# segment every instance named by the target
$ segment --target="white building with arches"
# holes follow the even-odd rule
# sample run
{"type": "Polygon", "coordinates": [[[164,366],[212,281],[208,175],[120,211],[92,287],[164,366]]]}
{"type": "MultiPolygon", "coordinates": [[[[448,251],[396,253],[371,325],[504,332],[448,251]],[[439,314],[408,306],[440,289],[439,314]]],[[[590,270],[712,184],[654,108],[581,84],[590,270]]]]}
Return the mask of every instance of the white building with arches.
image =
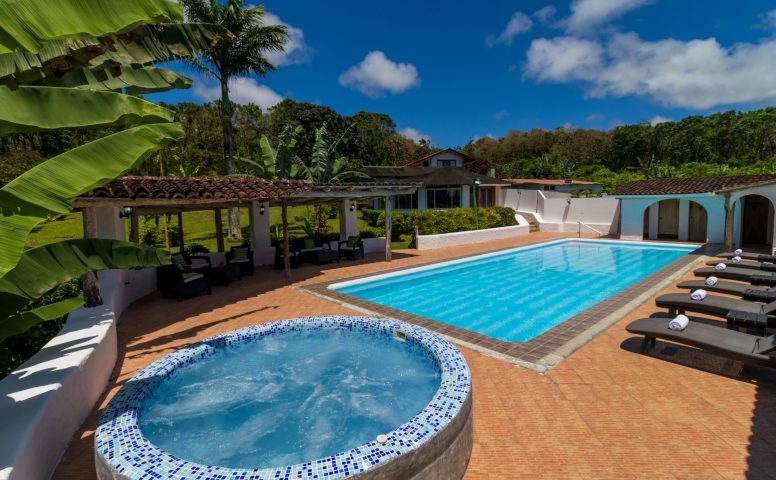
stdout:
{"type": "Polygon", "coordinates": [[[762,249],[766,247],[773,251],[774,242],[776,191],[776,174],[720,177],[706,177],[671,179],[655,179],[629,183],[615,190],[612,195],[620,200],[620,238],[630,240],[661,239],[718,244],[724,244],[726,249],[749,247],[762,249]]]}

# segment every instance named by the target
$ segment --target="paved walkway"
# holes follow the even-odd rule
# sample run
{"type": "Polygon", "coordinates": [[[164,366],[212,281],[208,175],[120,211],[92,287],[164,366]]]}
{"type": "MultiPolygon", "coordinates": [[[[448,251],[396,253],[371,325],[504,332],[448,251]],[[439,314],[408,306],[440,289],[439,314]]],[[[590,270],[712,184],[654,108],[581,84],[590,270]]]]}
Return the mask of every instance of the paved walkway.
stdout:
{"type": "MultiPolygon", "coordinates": [[[[637,354],[639,340],[624,331],[628,321],[657,312],[652,298],[546,374],[539,374],[462,348],[473,374],[474,390],[475,446],[465,479],[572,478],[644,478],[653,479],[776,478],[776,374],[759,368],[742,368],[741,364],[679,346],[659,342],[649,357],[637,354]]],[[[74,438],[53,478],[88,480],[94,478],[93,433],[100,412],[122,384],[151,362],[191,342],[243,326],[280,319],[323,314],[359,314],[298,290],[293,286],[383,270],[389,265],[376,258],[325,267],[306,266],[295,271],[292,280],[283,279],[282,272],[263,270],[227,288],[216,288],[213,295],[177,303],[154,295],[132,306],[124,315],[119,326],[119,360],[106,393],[74,438]]],[[[390,269],[548,239],[559,238],[560,234],[534,233],[521,242],[505,241],[426,252],[406,251],[397,253],[390,269]]]]}

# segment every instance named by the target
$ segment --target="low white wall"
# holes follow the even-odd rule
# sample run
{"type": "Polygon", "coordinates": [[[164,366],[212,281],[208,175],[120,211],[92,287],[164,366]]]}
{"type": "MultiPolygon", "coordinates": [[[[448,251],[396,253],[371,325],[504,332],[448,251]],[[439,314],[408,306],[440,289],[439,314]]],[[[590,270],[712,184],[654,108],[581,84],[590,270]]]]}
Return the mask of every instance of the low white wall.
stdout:
{"type": "Polygon", "coordinates": [[[100,276],[104,305],[96,308],[81,308],[71,313],[63,329],[35,355],[0,382],[0,480],[46,479],[51,476],[72,437],[89,413],[107,385],[117,358],[116,322],[123,310],[135,300],[152,292],[156,288],[155,269],[101,272],[100,276]]]}
{"type": "Polygon", "coordinates": [[[529,234],[529,226],[524,225],[488,229],[433,235],[419,235],[417,239],[417,250],[427,250],[485,242],[495,240],[524,236],[529,234]]]}
{"type": "MultiPolygon", "coordinates": [[[[586,198],[548,198],[543,191],[518,189],[507,195],[505,205],[513,208],[518,212],[531,213],[539,223],[541,231],[576,232],[580,229],[579,221],[605,234],[618,234],[619,216],[619,199],[606,197],[586,198]]],[[[592,229],[582,226],[583,233],[593,233],[592,229]]]]}
{"type": "Polygon", "coordinates": [[[364,245],[364,250],[365,254],[376,253],[380,253],[385,252],[385,247],[386,237],[379,237],[377,238],[365,238],[362,240],[364,245]]]}

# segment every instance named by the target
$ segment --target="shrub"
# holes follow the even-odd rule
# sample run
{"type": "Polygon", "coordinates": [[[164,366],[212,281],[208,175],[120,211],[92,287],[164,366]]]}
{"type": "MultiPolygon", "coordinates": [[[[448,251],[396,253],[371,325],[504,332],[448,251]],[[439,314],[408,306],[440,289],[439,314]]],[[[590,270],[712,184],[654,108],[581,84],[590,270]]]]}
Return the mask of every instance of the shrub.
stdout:
{"type": "Polygon", "coordinates": [[[203,245],[197,243],[193,243],[185,247],[185,252],[189,255],[198,255],[203,254],[210,253],[209,249],[203,245]]]}
{"type": "Polygon", "coordinates": [[[366,207],[361,209],[362,219],[371,227],[377,227],[384,226],[380,223],[381,221],[383,212],[379,210],[376,210],[366,207]]]}
{"type": "MultiPolygon", "coordinates": [[[[393,225],[392,236],[405,234],[409,235],[414,234],[414,229],[416,225],[421,234],[428,235],[475,230],[477,225],[474,209],[462,208],[447,210],[420,210],[395,213],[392,217],[393,225]]],[[[514,209],[506,207],[494,207],[478,209],[479,228],[484,229],[516,225],[514,209]]],[[[380,222],[384,222],[384,213],[381,211],[380,222]]]]}
{"type": "Polygon", "coordinates": [[[139,239],[140,243],[151,246],[156,245],[159,241],[161,236],[160,233],[160,229],[154,221],[146,221],[140,226],[139,235],[139,239]]]}

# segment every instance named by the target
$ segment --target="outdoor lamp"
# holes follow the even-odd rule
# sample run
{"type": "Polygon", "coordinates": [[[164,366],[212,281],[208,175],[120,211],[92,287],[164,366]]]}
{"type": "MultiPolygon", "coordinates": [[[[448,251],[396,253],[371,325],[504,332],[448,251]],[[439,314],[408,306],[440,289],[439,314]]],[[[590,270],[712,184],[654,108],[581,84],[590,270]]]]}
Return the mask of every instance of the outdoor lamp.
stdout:
{"type": "Polygon", "coordinates": [[[353,212],[355,211],[356,207],[355,203],[352,203],[350,207],[350,211],[353,212]]]}
{"type": "Polygon", "coordinates": [[[478,178],[474,180],[474,184],[478,186],[481,185],[481,180],[478,178]]]}
{"type": "Polygon", "coordinates": [[[259,211],[260,215],[264,215],[265,211],[265,206],[263,205],[261,205],[259,211]]]}
{"type": "Polygon", "coordinates": [[[123,206],[119,214],[120,218],[127,218],[131,216],[133,212],[133,207],[129,206],[123,206]]]}

